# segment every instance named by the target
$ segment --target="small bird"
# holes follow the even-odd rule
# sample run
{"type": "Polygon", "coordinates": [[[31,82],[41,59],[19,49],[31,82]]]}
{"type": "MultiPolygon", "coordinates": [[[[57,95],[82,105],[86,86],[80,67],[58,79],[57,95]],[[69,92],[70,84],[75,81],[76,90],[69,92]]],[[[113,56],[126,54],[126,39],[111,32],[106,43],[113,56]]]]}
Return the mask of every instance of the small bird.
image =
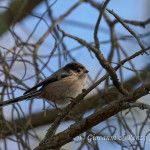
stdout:
{"type": "Polygon", "coordinates": [[[73,62],[71,63],[70,63],[65,66],[57,71],[49,77],[44,80],[33,87],[27,90],[24,94],[25,95],[16,98],[5,101],[1,103],[0,102],[0,107],[1,107],[18,102],[31,98],[42,98],[48,101],[52,101],[55,103],[60,104],[64,104],[68,103],[71,98],[75,98],[78,94],[80,94],[85,84],[86,83],[88,70],[86,70],[85,66],[77,62],[73,62]]]}

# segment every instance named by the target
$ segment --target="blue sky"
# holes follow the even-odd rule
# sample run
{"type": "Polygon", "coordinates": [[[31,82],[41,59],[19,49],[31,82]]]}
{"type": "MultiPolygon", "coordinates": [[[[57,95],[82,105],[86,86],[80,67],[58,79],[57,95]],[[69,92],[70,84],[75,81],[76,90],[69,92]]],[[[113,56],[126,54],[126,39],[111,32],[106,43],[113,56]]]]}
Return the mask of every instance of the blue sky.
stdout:
{"type": "MultiPolygon", "coordinates": [[[[79,37],[89,42],[94,42],[94,37],[93,35],[94,31],[94,27],[96,23],[99,13],[96,9],[92,8],[89,4],[85,3],[80,6],[67,17],[59,23],[60,27],[66,32],[79,37]],[[81,23],[77,27],[76,23],[81,23]],[[83,28],[82,24],[87,26],[83,28]],[[72,25],[68,23],[72,21],[72,25]]],[[[148,11],[146,6],[146,0],[123,0],[125,1],[117,0],[111,0],[107,7],[112,10],[124,19],[135,20],[143,21],[150,17],[148,15],[148,11]]],[[[83,63],[88,69],[90,71],[89,74],[94,77],[98,71],[99,65],[98,61],[94,57],[93,59],[85,47],[71,53],[75,56],[79,62],[83,63]]],[[[34,28],[38,20],[37,18],[29,16],[20,23],[15,26],[15,30],[17,34],[25,40],[27,39],[28,35],[34,28]]],[[[68,10],[71,6],[77,2],[77,0],[72,1],[70,0],[59,0],[52,6],[53,16],[56,18],[68,10]]],[[[49,35],[45,42],[40,48],[39,55],[49,55],[50,52],[54,45],[54,41],[51,35],[49,35]]],[[[110,40],[109,29],[105,22],[104,18],[103,18],[100,25],[100,31],[98,35],[100,40],[101,41],[110,40]]],[[[46,24],[42,20],[30,41],[31,42],[35,42],[48,28],[46,24]]],[[[140,49],[135,40],[134,41],[122,42],[123,47],[127,50],[128,54],[132,54],[136,51],[140,49]]],[[[149,56],[143,55],[132,61],[137,65],[139,70],[146,64],[144,63],[149,63],[149,56]]],[[[0,40],[1,45],[5,46],[8,48],[14,44],[12,38],[9,34],[6,34],[6,37],[0,40]]],[[[71,49],[80,45],[75,41],[66,37],[64,40],[66,44],[68,49],[71,49]]],[[[46,9],[45,4],[41,4],[32,12],[35,14],[41,16],[46,9]]],[[[118,36],[125,35],[130,35],[122,26],[118,24],[116,28],[116,32],[118,36]]],[[[48,65],[49,65],[54,72],[59,68],[57,58],[53,58],[48,65]]],[[[108,45],[101,44],[101,50],[104,56],[107,58],[110,47],[109,43],[108,45]]],[[[40,100],[34,102],[33,111],[38,111],[42,109],[43,102],[40,100]]],[[[18,74],[18,76],[22,76],[21,68],[22,70],[22,64],[19,63],[14,67],[13,72],[18,74]],[[15,67],[19,67],[19,71],[18,73],[15,67]]],[[[21,102],[20,105],[25,107],[23,109],[25,113],[28,113],[28,102],[21,102]]],[[[146,29],[144,30],[138,27],[130,26],[134,28],[136,33],[141,33],[146,32],[146,29]]],[[[125,76],[126,80],[131,75],[133,75],[133,73],[129,71],[125,76]]],[[[4,110],[7,114],[10,110],[11,106],[7,106],[4,110]]],[[[49,76],[50,72],[44,70],[47,77],[49,76]]],[[[34,85],[34,81],[29,81],[30,86],[34,85]]],[[[19,90],[15,95],[18,96],[22,94],[19,90]]],[[[28,75],[33,75],[32,67],[28,75]]],[[[108,149],[113,145],[107,143],[108,149]]],[[[104,144],[101,149],[104,150],[106,145],[104,144]]],[[[108,15],[113,19],[115,18],[111,15],[108,15]]],[[[48,16],[46,14],[45,19],[48,19],[48,16]]],[[[49,0],[49,5],[53,1],[49,0]]],[[[119,148],[117,145],[113,148],[119,148]]],[[[66,64],[64,63],[62,63],[62,66],[66,64]]],[[[52,24],[48,21],[49,25],[52,24]]],[[[47,127],[44,131],[46,132],[47,127]]],[[[116,58],[115,56],[114,62],[116,58]]],[[[70,61],[68,58],[68,62],[70,61]]],[[[101,125],[104,126],[104,124],[101,125]]],[[[56,53],[57,55],[57,50],[56,53]]],[[[47,60],[42,60],[45,61],[47,60]]]]}

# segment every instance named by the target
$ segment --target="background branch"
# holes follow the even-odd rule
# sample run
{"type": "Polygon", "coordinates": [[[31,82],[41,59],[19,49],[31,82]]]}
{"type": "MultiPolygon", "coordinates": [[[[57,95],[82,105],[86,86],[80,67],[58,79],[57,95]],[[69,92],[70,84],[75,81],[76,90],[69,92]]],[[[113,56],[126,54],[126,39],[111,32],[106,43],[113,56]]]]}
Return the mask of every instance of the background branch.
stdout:
{"type": "MultiPolygon", "coordinates": [[[[64,1],[38,0],[16,0],[12,1],[0,1],[0,33],[1,37],[0,42],[0,104],[9,99],[13,99],[21,95],[29,88],[44,79],[69,62],[76,61],[84,64],[89,71],[88,78],[85,88],[81,94],[73,101],[59,110],[60,105],[56,106],[52,103],[45,103],[45,100],[32,100],[19,102],[15,104],[0,108],[0,149],[9,150],[13,142],[15,149],[31,150],[35,147],[35,149],[57,149],[61,148],[68,149],[88,150],[92,148],[96,150],[105,148],[110,149],[116,148],[119,149],[146,149],[150,146],[148,140],[140,141],[137,139],[129,140],[128,136],[139,137],[144,137],[149,135],[149,124],[150,118],[149,114],[150,106],[149,100],[150,80],[150,72],[149,55],[144,55],[149,53],[150,46],[149,41],[150,36],[149,27],[149,17],[141,11],[141,6],[137,0],[138,9],[134,9],[132,2],[118,2],[106,0],[104,2],[97,2],[93,0],[64,1]],[[110,140],[100,140],[100,138],[110,137],[110,140]],[[122,140],[118,137],[125,137],[127,140],[122,140]],[[124,12],[124,8],[129,11],[124,12]],[[57,28],[57,23],[61,26],[57,28]],[[108,144],[111,140],[111,146],[108,144]],[[70,141],[72,145],[70,149],[70,141]]],[[[148,6],[149,1],[143,1],[142,5],[148,6]]]]}

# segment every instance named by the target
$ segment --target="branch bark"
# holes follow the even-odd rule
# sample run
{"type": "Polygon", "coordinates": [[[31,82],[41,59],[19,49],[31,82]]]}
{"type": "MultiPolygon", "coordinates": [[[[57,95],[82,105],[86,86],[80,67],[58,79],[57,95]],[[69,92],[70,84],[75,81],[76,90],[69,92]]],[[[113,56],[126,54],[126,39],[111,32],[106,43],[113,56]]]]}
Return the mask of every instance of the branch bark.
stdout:
{"type": "Polygon", "coordinates": [[[73,141],[73,138],[86,131],[92,127],[98,124],[112,116],[125,109],[131,107],[127,105],[124,105],[124,102],[134,102],[138,99],[148,94],[150,90],[150,83],[149,83],[144,86],[142,86],[129,95],[125,98],[124,97],[119,100],[115,101],[91,115],[81,121],[76,123],[72,125],[67,129],[62,132],[57,134],[54,136],[50,138],[45,138],[43,142],[33,150],[46,150],[56,148],[58,148],[69,142],[73,141]]]}

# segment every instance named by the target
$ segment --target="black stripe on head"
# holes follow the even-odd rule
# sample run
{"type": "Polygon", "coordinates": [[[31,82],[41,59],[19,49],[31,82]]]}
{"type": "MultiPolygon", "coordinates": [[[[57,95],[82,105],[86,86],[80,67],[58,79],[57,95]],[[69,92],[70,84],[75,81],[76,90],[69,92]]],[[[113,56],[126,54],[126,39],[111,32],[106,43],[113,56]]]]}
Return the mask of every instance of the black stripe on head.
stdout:
{"type": "Polygon", "coordinates": [[[83,70],[86,68],[81,64],[76,62],[74,62],[67,64],[64,68],[66,71],[71,70],[78,70],[79,68],[83,70]]]}

